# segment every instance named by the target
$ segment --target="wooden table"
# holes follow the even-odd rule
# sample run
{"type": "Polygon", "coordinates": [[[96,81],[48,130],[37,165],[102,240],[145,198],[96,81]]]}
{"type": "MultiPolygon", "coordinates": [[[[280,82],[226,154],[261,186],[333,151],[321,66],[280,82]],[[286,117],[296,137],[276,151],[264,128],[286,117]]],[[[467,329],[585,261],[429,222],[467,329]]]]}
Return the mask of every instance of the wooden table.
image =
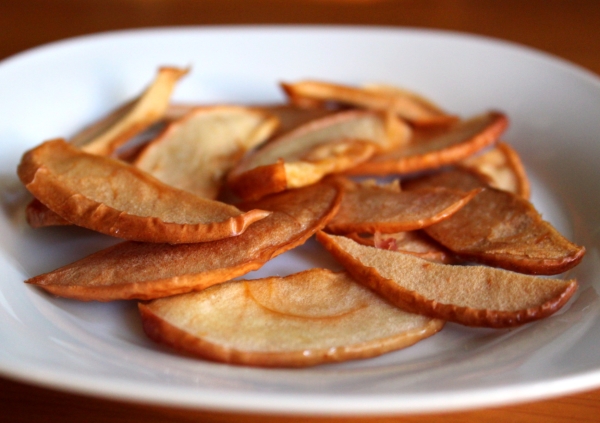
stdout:
{"type": "MultiPolygon", "coordinates": [[[[454,30],[500,38],[534,47],[565,58],[600,75],[600,4],[595,0],[302,0],[10,0],[0,0],[0,59],[41,44],[74,36],[102,31],[153,26],[236,24],[345,24],[401,26],[454,30]]],[[[245,416],[204,411],[194,411],[115,402],[58,392],[0,378],[0,422],[20,423],[60,421],[64,423],[77,422],[188,422],[197,421],[214,422],[245,421],[250,422],[351,421],[355,419],[307,418],[283,416],[245,416]]],[[[600,422],[600,390],[550,400],[515,406],[438,415],[368,418],[355,421],[400,422],[545,422],[600,422]]]]}

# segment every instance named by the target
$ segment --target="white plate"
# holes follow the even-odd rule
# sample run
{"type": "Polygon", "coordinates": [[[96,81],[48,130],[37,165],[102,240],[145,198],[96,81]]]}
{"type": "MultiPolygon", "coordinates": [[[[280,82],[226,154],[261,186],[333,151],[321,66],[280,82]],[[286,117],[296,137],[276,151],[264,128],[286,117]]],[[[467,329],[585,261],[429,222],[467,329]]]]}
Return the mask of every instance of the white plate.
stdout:
{"type": "MultiPolygon", "coordinates": [[[[600,226],[600,143],[600,83],[595,76],[550,56],[506,43],[459,34],[413,30],[353,28],[240,27],[164,29],[101,34],[48,45],[10,58],[0,65],[0,165],[2,213],[0,217],[0,375],[80,393],[159,404],[242,411],[333,414],[435,412],[533,400],[600,386],[600,323],[598,233],[600,226]],[[158,65],[192,65],[193,71],[177,88],[175,100],[203,102],[269,102],[283,99],[276,82],[311,77],[348,83],[383,82],[409,87],[430,97],[447,109],[466,116],[493,108],[508,112],[512,124],[505,138],[522,153],[533,182],[533,201],[547,219],[572,240],[588,247],[586,259],[571,275],[580,279],[581,290],[559,315],[511,331],[471,329],[449,324],[441,333],[410,348],[373,359],[300,370],[267,370],[229,366],[181,357],[148,341],[142,332],[134,302],[85,303],[53,298],[23,283],[23,279],[68,263],[115,241],[81,230],[65,228],[30,230],[21,215],[27,198],[14,173],[22,152],[45,139],[69,135],[104,112],[139,92],[152,78],[158,65]]],[[[276,259],[256,274],[290,273],[322,261],[322,254],[313,242],[299,250],[276,259]]]]}

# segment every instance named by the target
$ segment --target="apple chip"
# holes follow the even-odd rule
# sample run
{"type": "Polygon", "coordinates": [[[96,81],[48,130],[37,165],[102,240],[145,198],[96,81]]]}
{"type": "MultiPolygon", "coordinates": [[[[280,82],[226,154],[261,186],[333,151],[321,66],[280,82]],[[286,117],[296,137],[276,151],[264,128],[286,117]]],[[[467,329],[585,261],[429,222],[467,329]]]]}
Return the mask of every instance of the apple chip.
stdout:
{"type": "Polygon", "coordinates": [[[412,131],[398,119],[375,112],[353,110],[338,113],[311,121],[271,141],[263,147],[248,155],[229,173],[228,182],[233,192],[245,199],[255,199],[267,194],[308,185],[316,182],[328,174],[342,172],[366,160],[379,150],[387,150],[407,141],[412,131]]]}
{"type": "Polygon", "coordinates": [[[55,295],[86,301],[92,300],[105,301],[124,299],[141,299],[145,300],[203,289],[215,284],[227,281],[259,268],[272,258],[303,243],[318,230],[322,228],[338,209],[342,193],[336,186],[322,183],[315,185],[274,195],[247,206],[251,208],[259,207],[273,212],[270,216],[251,225],[242,235],[211,242],[175,245],[152,243],[124,242],[91,255],[54,271],[31,278],[27,282],[38,286],[55,295]]]}
{"type": "Polygon", "coordinates": [[[525,169],[518,154],[509,144],[502,142],[498,142],[492,149],[482,154],[470,157],[460,162],[460,166],[479,172],[489,177],[489,184],[493,187],[514,193],[526,199],[530,198],[530,184],[526,174],[525,169]]]}
{"type": "MultiPolygon", "coordinates": [[[[425,232],[461,258],[525,273],[550,275],[561,273],[577,265],[585,255],[585,249],[570,242],[540,216],[531,203],[517,195],[488,186],[468,204],[448,219],[425,228],[425,232]]],[[[405,182],[404,186],[407,190],[420,189],[427,187],[442,187],[465,190],[486,186],[481,177],[466,170],[457,169],[438,173],[412,181],[405,182]]]]}
{"type": "Polygon", "coordinates": [[[29,191],[46,206],[64,219],[77,225],[116,237],[138,241],[178,243],[210,241],[241,234],[252,223],[269,215],[269,211],[253,210],[244,213],[235,207],[227,204],[202,198],[166,185],[137,168],[117,160],[80,151],[63,140],[58,139],[46,142],[26,153],[23,157],[18,169],[18,175],[29,191]]]}
{"type": "Polygon", "coordinates": [[[235,165],[245,152],[266,140],[277,129],[278,122],[276,118],[260,111],[238,106],[197,107],[181,119],[171,123],[161,135],[147,145],[134,162],[135,166],[147,172],[167,184],[193,193],[201,197],[213,199],[217,198],[223,182],[224,175],[235,165]]]}
{"type": "Polygon", "coordinates": [[[420,190],[395,192],[389,189],[383,189],[376,186],[353,184],[347,182],[344,196],[338,214],[326,225],[329,232],[341,234],[356,232],[373,233],[377,231],[388,233],[416,230],[440,221],[453,214],[470,201],[482,189],[476,189],[465,192],[441,188],[432,188],[420,190]]]}
{"type": "Polygon", "coordinates": [[[463,266],[435,263],[406,254],[361,245],[348,238],[318,232],[317,238],[325,247],[356,279],[398,306],[408,311],[467,325],[501,328],[515,326],[546,317],[560,309],[578,288],[575,279],[566,281],[521,274],[485,266],[463,266]]]}
{"type": "MultiPolygon", "coordinates": [[[[407,231],[402,232],[386,234],[378,232],[374,232],[372,246],[392,251],[396,251],[416,256],[426,260],[449,264],[457,262],[453,255],[446,249],[426,235],[423,231],[407,231]]],[[[369,245],[365,242],[364,245],[369,245]]]]}
{"type": "Polygon", "coordinates": [[[182,69],[171,67],[163,67],[158,70],[156,78],[146,90],[138,97],[124,104],[99,121],[91,125],[72,137],[69,141],[74,145],[80,147],[87,152],[100,155],[110,155],[118,147],[143,130],[163,117],[168,108],[170,97],[175,86],[179,79],[188,73],[188,69],[182,69]]]}
{"type": "Polygon", "coordinates": [[[444,112],[438,107],[418,95],[408,91],[386,86],[368,86],[364,88],[360,88],[318,81],[307,80],[294,83],[282,83],[281,85],[291,102],[302,107],[312,106],[320,107],[323,103],[332,102],[385,112],[391,112],[416,125],[444,125],[454,122],[457,118],[444,112]]]}
{"type": "Polygon", "coordinates": [[[232,281],[197,292],[153,300],[139,305],[145,332],[154,341],[166,344],[180,351],[212,360],[234,364],[269,367],[300,367],[372,357],[410,346],[442,329],[444,321],[406,312],[392,305],[355,281],[345,272],[335,273],[325,269],[312,269],[285,277],[274,277],[252,280],[232,281]]]}
{"type": "Polygon", "coordinates": [[[433,169],[458,162],[495,143],[508,125],[508,118],[501,112],[489,112],[454,124],[443,129],[416,132],[411,142],[392,151],[377,155],[365,162],[359,164],[345,173],[356,175],[375,175],[404,174],[433,169]]]}

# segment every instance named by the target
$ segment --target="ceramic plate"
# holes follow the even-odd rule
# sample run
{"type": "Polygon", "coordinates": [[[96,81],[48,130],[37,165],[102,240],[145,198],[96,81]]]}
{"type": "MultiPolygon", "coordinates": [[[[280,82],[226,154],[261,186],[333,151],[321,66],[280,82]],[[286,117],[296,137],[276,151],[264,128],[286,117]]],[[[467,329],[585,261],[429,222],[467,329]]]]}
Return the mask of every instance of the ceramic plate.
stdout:
{"type": "MultiPolygon", "coordinates": [[[[600,222],[600,82],[594,75],[546,54],[503,42],[454,33],[378,28],[215,27],[144,30],[103,34],[50,44],[12,57],[0,64],[0,173],[2,213],[0,217],[0,375],[72,392],[158,404],[236,411],[337,414],[435,412],[534,400],[600,386],[600,355],[597,347],[600,337],[600,264],[598,253],[600,222]],[[504,138],[522,154],[532,182],[534,205],[568,238],[588,248],[584,262],[567,276],[579,278],[580,290],[559,314],[514,330],[471,329],[449,323],[441,333],[410,348],[372,359],[298,370],[268,370],[230,366],[183,357],[152,343],[143,335],[135,302],[84,303],[54,298],[22,282],[29,277],[56,268],[115,242],[111,239],[73,228],[29,229],[22,214],[28,197],[14,173],[22,152],[44,140],[69,135],[143,89],[161,65],[192,66],[192,73],[176,88],[174,101],[264,103],[283,100],[277,82],[316,78],[351,84],[382,82],[406,87],[426,95],[447,109],[465,117],[492,109],[506,111],[512,123],[504,138]]],[[[315,265],[330,265],[316,243],[312,242],[278,258],[251,276],[291,273],[315,265]]]]}

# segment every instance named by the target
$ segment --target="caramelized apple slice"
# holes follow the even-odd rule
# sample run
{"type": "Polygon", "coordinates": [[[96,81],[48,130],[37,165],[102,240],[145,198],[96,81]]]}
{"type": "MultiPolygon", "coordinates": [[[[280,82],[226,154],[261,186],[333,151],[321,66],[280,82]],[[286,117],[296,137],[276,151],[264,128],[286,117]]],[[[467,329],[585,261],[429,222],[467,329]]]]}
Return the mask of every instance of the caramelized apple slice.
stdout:
{"type": "MultiPolygon", "coordinates": [[[[448,219],[425,228],[425,232],[461,258],[530,274],[556,274],[561,273],[577,265],[585,255],[585,248],[575,245],[563,237],[560,233],[541,217],[530,202],[510,192],[487,187],[468,204],[448,219]]],[[[407,190],[420,189],[427,187],[444,187],[463,190],[486,186],[479,176],[464,170],[458,169],[439,173],[413,181],[408,181],[404,185],[407,190]]]]}
{"type": "Polygon", "coordinates": [[[444,125],[455,121],[457,117],[449,115],[430,102],[411,92],[387,86],[368,86],[364,88],[360,88],[318,81],[307,80],[294,83],[286,83],[280,84],[292,103],[305,107],[313,101],[318,106],[325,102],[333,102],[386,112],[391,112],[416,125],[444,125]]]}
{"type": "Polygon", "coordinates": [[[212,360],[235,364],[269,367],[299,367],[373,357],[409,346],[438,332],[443,326],[444,321],[406,312],[390,304],[356,282],[346,272],[336,273],[323,269],[313,269],[285,277],[275,277],[253,280],[232,281],[197,292],[140,303],[139,307],[145,332],[152,339],[181,351],[212,360]]]}
{"type": "Polygon", "coordinates": [[[322,228],[337,210],[341,199],[341,191],[334,186],[324,183],[271,196],[257,203],[247,205],[251,209],[258,207],[272,211],[271,215],[253,224],[241,235],[207,243],[181,244],[174,245],[151,243],[125,242],[98,252],[57,270],[31,278],[27,282],[38,286],[55,295],[87,301],[91,300],[104,301],[123,299],[150,299],[204,289],[212,285],[226,281],[260,268],[272,258],[303,243],[318,230],[322,228]]]}
{"type": "Polygon", "coordinates": [[[69,222],[109,235],[137,241],[178,243],[210,241],[241,234],[252,223],[269,215],[268,211],[254,210],[244,213],[233,206],[211,200],[203,199],[192,194],[168,186],[135,167],[110,158],[82,152],[61,139],[46,142],[24,154],[18,169],[18,175],[29,191],[47,207],[69,222]]]}
{"type": "Polygon", "coordinates": [[[326,229],[330,232],[340,234],[356,232],[373,233],[377,231],[388,233],[416,230],[440,221],[450,216],[470,201],[481,189],[475,189],[467,192],[438,188],[425,189],[416,191],[407,191],[395,192],[375,186],[352,184],[348,182],[339,212],[329,223],[326,229]]]}
{"type": "Polygon", "coordinates": [[[560,309],[578,288],[575,280],[566,281],[526,275],[484,266],[460,266],[434,263],[406,254],[361,245],[348,238],[318,232],[317,238],[334,257],[359,281],[380,294],[396,305],[408,311],[467,325],[501,328],[515,326],[546,317],[560,309]]]}
{"type": "Polygon", "coordinates": [[[403,174],[439,168],[443,166],[455,163],[468,157],[486,147],[495,143],[508,125],[508,119],[504,114],[497,112],[489,112],[435,131],[421,131],[420,135],[416,132],[414,139],[409,143],[393,151],[375,156],[368,161],[357,165],[345,173],[356,175],[370,174],[375,175],[403,174]]]}
{"type": "Polygon", "coordinates": [[[87,152],[100,155],[110,155],[118,147],[143,130],[160,119],[166,112],[173,89],[180,78],[187,74],[188,70],[170,67],[161,67],[155,79],[147,89],[138,97],[121,106],[99,121],[91,125],[72,137],[69,141],[74,145],[80,147],[87,152]]]}
{"type": "Polygon", "coordinates": [[[342,172],[369,158],[378,150],[386,150],[407,141],[410,135],[410,129],[400,121],[392,117],[373,112],[353,110],[332,115],[312,121],[293,130],[270,142],[262,148],[248,155],[232,171],[228,177],[228,183],[235,193],[245,199],[255,199],[267,194],[314,183],[328,174],[342,172]]]}
{"type": "MultiPolygon", "coordinates": [[[[426,235],[423,231],[408,231],[402,232],[386,234],[379,232],[374,232],[372,246],[392,251],[396,251],[416,256],[426,260],[442,263],[451,264],[457,262],[453,255],[446,249],[426,235]]],[[[365,242],[364,245],[369,245],[365,242]]]]}
{"type": "Polygon", "coordinates": [[[460,162],[460,165],[467,168],[481,173],[489,178],[489,184],[493,187],[514,193],[526,199],[529,199],[530,193],[530,184],[526,174],[525,169],[518,154],[509,144],[502,142],[498,142],[492,149],[482,154],[470,157],[460,162]]]}
{"type": "Polygon", "coordinates": [[[223,182],[224,175],[235,165],[245,152],[266,140],[277,127],[278,123],[276,118],[259,111],[237,106],[214,106],[194,109],[183,118],[170,124],[160,136],[147,145],[133,164],[169,185],[191,192],[201,197],[213,199],[217,198],[223,182]]]}

